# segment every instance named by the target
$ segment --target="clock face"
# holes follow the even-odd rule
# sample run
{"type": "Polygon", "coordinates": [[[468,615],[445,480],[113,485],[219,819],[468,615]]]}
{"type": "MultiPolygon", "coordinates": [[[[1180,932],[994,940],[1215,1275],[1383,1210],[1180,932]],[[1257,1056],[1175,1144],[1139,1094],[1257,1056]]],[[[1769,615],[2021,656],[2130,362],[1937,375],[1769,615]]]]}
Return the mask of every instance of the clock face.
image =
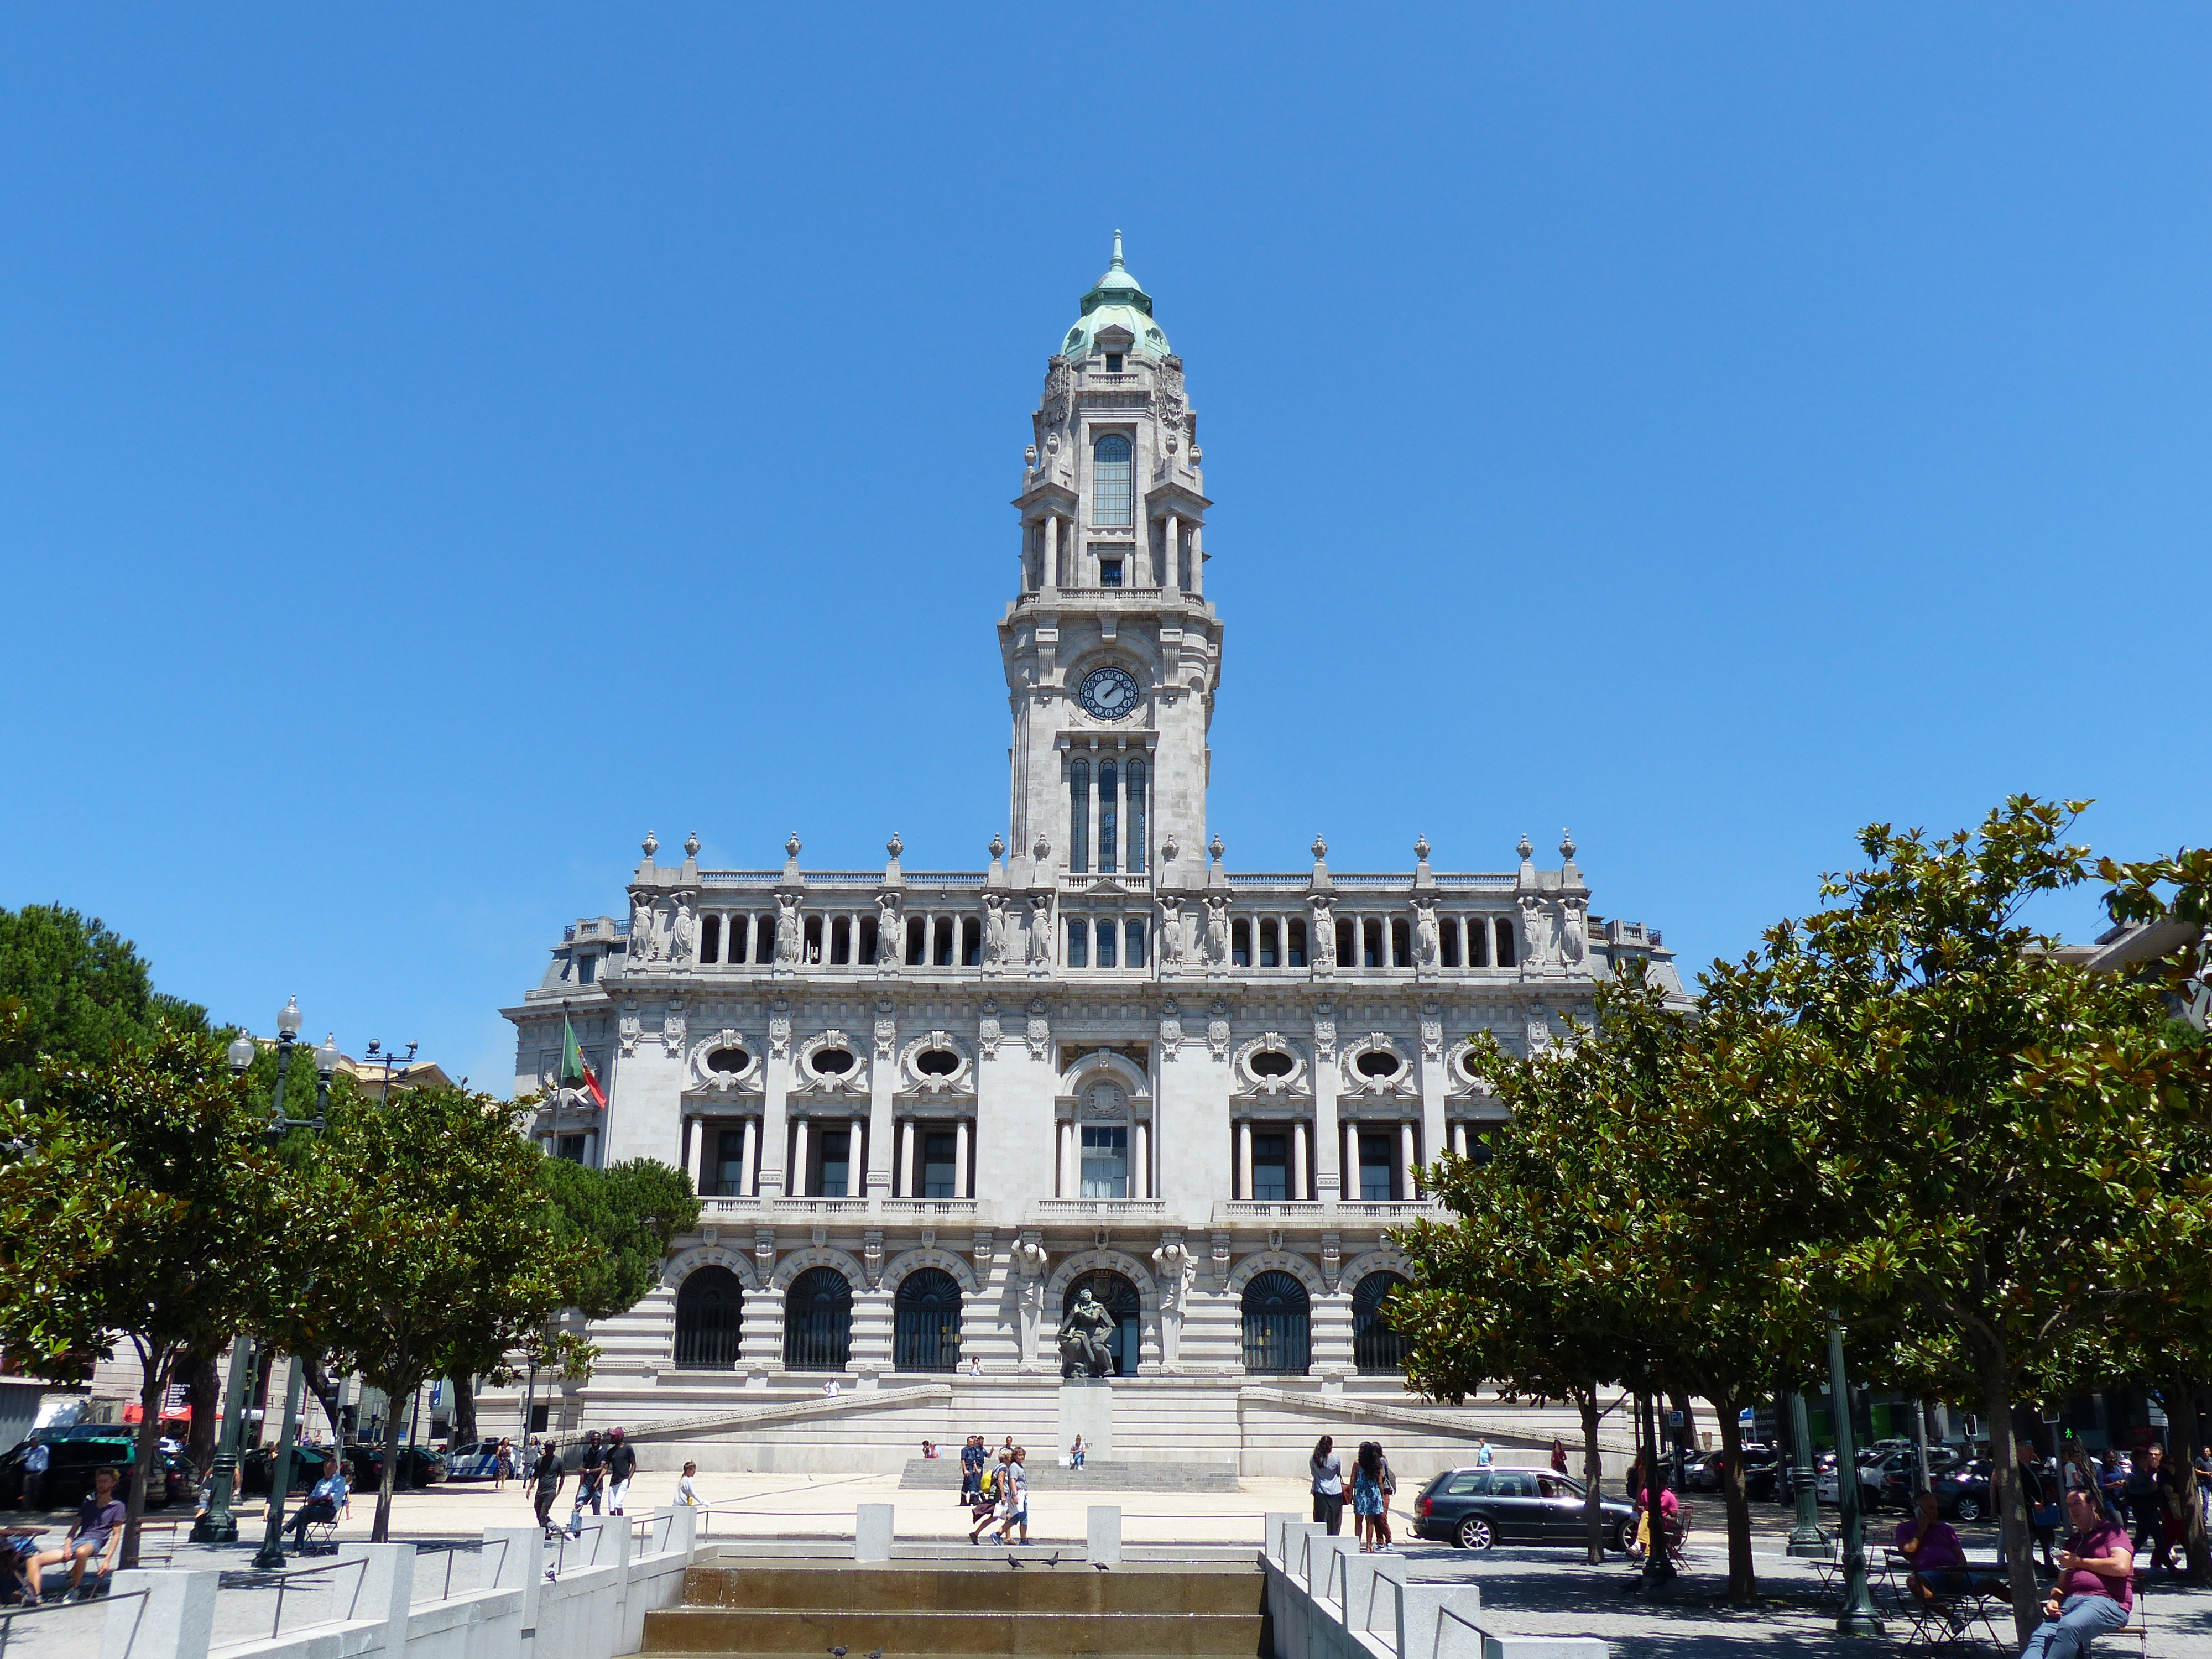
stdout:
{"type": "Polygon", "coordinates": [[[1120,667],[1104,667],[1092,672],[1082,682],[1079,695],[1081,707],[1095,717],[1105,720],[1120,720],[1135,710],[1139,696],[1139,688],[1134,678],[1126,670],[1120,667]]]}

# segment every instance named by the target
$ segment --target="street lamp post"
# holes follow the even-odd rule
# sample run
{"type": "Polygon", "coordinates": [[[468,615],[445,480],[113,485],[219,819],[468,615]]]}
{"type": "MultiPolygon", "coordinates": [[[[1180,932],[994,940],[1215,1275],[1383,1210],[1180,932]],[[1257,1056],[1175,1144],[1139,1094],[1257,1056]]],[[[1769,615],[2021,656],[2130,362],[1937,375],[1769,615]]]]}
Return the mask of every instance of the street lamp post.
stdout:
{"type": "MultiPolygon", "coordinates": [[[[244,1431],[246,1387],[255,1366],[255,1345],[251,1335],[241,1333],[234,1340],[206,1510],[196,1520],[190,1537],[199,1543],[235,1543],[239,1532],[231,1504],[237,1490],[237,1472],[244,1431]]],[[[281,1118],[284,1089],[301,1018],[294,997],[278,1015],[277,1074],[275,1109],[281,1118]]],[[[244,1076],[258,1054],[258,1045],[252,1035],[241,1030],[228,1046],[226,1056],[234,1075],[244,1076]]]]}
{"type": "Polygon", "coordinates": [[[1807,1405],[1802,1391],[1793,1390],[1789,1394],[1792,1462],[1790,1480],[1797,1515],[1786,1548],[1790,1555],[1826,1559],[1831,1553],[1831,1541],[1818,1526],[1817,1472],[1813,1461],[1807,1405]]]}
{"type": "MultiPolygon", "coordinates": [[[[284,1512],[289,1493],[296,1424],[303,1407],[305,1379],[302,1357],[291,1355],[286,1405],[271,1479],[271,1489],[263,1544],[254,1559],[256,1567],[270,1570],[283,1567],[285,1559],[282,1547],[284,1512]]],[[[280,1093],[268,1133],[272,1145],[294,1127],[307,1128],[319,1137],[326,1126],[329,1089],[339,1057],[332,1036],[326,1036],[325,1042],[313,1054],[318,1075],[316,1114],[311,1120],[285,1117],[280,1093]]],[[[288,1004],[286,1012],[296,1032],[299,1018],[295,1004],[288,1004]]]]}
{"type": "Polygon", "coordinates": [[[1838,1463],[1839,1519],[1843,1541],[1844,1597],[1835,1627],[1840,1634],[1879,1635],[1885,1628],[1872,1601],[1869,1584],[1863,1516],[1844,1350],[1843,1328],[1838,1311],[1829,1312],[1829,1350],[1838,1463]]]}

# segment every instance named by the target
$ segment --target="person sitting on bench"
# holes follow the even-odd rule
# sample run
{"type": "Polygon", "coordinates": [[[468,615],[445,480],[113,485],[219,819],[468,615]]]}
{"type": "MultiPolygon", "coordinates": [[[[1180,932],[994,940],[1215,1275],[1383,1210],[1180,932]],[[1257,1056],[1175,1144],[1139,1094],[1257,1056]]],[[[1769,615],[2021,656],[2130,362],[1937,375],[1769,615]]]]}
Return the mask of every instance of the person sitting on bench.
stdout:
{"type": "Polygon", "coordinates": [[[40,1604],[46,1568],[67,1562],[70,1567],[70,1593],[75,1594],[81,1589],[87,1567],[96,1555],[105,1555],[94,1575],[100,1577],[110,1571],[120,1546],[127,1515],[126,1504],[115,1495],[121,1479],[118,1469],[111,1466],[100,1468],[94,1474],[94,1492],[85,1499],[64,1544],[33,1554],[27,1565],[24,1601],[29,1607],[40,1604]]]}

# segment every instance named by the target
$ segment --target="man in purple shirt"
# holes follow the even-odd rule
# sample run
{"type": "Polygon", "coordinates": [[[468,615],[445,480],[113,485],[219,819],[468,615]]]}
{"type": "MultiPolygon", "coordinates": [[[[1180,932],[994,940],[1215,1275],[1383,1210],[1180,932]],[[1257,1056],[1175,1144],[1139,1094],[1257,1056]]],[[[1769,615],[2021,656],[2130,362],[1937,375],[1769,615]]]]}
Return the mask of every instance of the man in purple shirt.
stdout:
{"type": "Polygon", "coordinates": [[[95,1571],[103,1576],[111,1571],[121,1542],[127,1514],[126,1506],[116,1495],[121,1472],[112,1467],[102,1467],[95,1472],[94,1493],[85,1499],[64,1544],[33,1555],[27,1565],[24,1599],[27,1605],[38,1606],[46,1567],[67,1563],[71,1569],[70,1589],[72,1594],[80,1589],[87,1567],[96,1555],[103,1558],[95,1571]]]}
{"type": "MultiPolygon", "coordinates": [[[[1911,1562],[1907,1589],[1923,1605],[1976,1592],[2002,1595],[2005,1588],[2002,1581],[1987,1577],[1977,1579],[1968,1572],[1963,1547],[1953,1527],[1941,1519],[1939,1502],[1932,1491],[1920,1494],[1917,1515],[1900,1522],[1895,1533],[1895,1547],[1911,1562]]],[[[1951,1617],[1954,1627],[1963,1627],[1963,1617],[1954,1612],[1951,1617]]]]}
{"type": "Polygon", "coordinates": [[[2133,1597],[2134,1550],[2126,1528],[2106,1519],[2088,1493],[2077,1490],[2067,1493],[2067,1512],[2075,1529],[2059,1556],[2059,1582],[2044,1605],[2045,1622],[2031,1633],[2021,1659],[2076,1659],[2092,1638],[2126,1625],[2133,1597]]]}

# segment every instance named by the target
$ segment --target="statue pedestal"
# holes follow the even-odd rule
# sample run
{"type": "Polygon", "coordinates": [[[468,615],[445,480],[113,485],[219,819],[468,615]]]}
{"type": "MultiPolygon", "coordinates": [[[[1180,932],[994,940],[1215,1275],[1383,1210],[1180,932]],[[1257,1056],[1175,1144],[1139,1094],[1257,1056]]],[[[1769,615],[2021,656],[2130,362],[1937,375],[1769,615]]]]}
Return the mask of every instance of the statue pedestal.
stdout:
{"type": "Polygon", "coordinates": [[[1062,1458],[1067,1455],[1077,1436],[1083,1437],[1086,1460],[1110,1461],[1114,1455],[1112,1393],[1109,1378],[1067,1377],[1062,1380],[1059,1392],[1057,1451],[1062,1458]]]}

